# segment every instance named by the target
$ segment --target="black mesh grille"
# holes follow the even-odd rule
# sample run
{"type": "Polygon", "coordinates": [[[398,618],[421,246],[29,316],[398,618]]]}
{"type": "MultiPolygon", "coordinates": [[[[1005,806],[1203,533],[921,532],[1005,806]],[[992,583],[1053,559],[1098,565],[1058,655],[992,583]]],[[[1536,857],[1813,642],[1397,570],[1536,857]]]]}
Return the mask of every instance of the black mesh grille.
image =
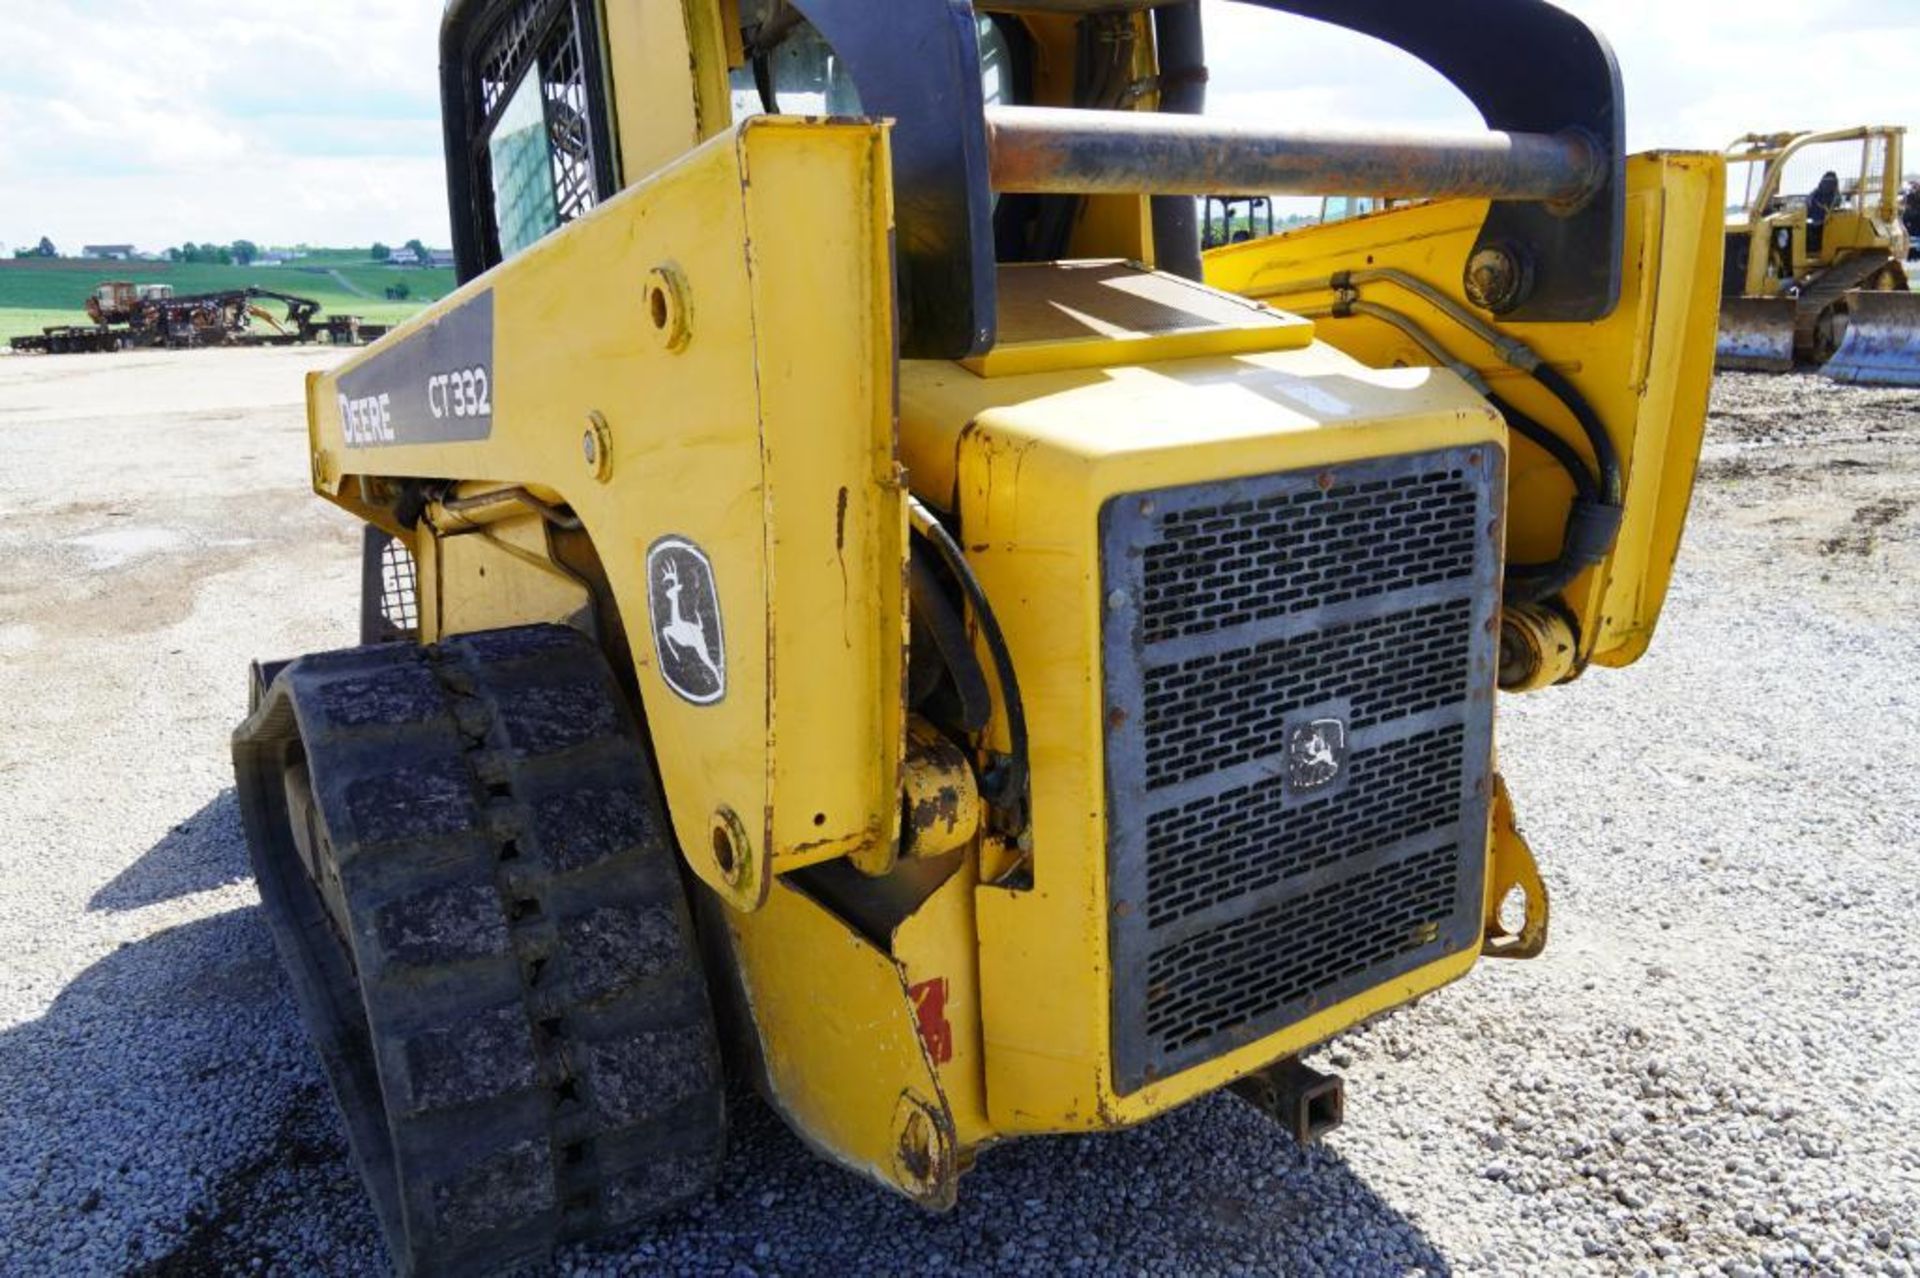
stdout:
{"type": "Polygon", "coordinates": [[[1238,479],[1113,498],[1100,515],[1106,701],[1115,1082],[1124,1091],[1278,1030],[1315,1011],[1478,942],[1489,779],[1501,456],[1493,449],[1451,449],[1317,470],[1238,479]]]}
{"type": "Polygon", "coordinates": [[[1346,789],[1325,802],[1306,806],[1292,805],[1283,783],[1276,777],[1209,795],[1154,814],[1148,821],[1148,916],[1155,927],[1205,910],[1288,879],[1378,851],[1403,840],[1447,827],[1459,820],[1463,727],[1456,725],[1352,753],[1346,789]]]}
{"type": "Polygon", "coordinates": [[[530,0],[511,9],[494,30],[481,60],[480,90],[482,114],[490,116],[515,86],[534,55],[534,40],[551,19],[558,5],[555,0],[530,0]]]}
{"type": "Polygon", "coordinates": [[[396,539],[388,541],[381,553],[380,612],[382,619],[393,631],[396,638],[416,638],[419,629],[415,562],[408,547],[396,539]]]}
{"type": "Polygon", "coordinates": [[[588,100],[577,24],[567,20],[551,40],[542,60],[542,87],[546,101],[552,169],[559,219],[565,224],[589,210],[595,205],[595,182],[588,100]]]}
{"type": "Polygon", "coordinates": [[[1285,717],[1296,710],[1343,694],[1353,699],[1350,731],[1458,702],[1466,693],[1467,650],[1462,638],[1472,610],[1470,600],[1457,599],[1367,620],[1148,669],[1145,676],[1148,784],[1155,788],[1213,773],[1280,750],[1285,717]]]}
{"type": "Polygon", "coordinates": [[[1162,541],[1145,549],[1144,640],[1149,643],[1215,630],[1402,589],[1463,578],[1472,573],[1476,493],[1462,472],[1438,470],[1204,506],[1172,513],[1162,521],[1162,541]]]}
{"type": "Polygon", "coordinates": [[[1458,848],[1447,842],[1250,913],[1156,953],[1149,964],[1147,1033],[1163,1050],[1174,1052],[1248,1025],[1275,1007],[1304,1002],[1332,984],[1433,944],[1456,899],[1460,869],[1458,848]]]}

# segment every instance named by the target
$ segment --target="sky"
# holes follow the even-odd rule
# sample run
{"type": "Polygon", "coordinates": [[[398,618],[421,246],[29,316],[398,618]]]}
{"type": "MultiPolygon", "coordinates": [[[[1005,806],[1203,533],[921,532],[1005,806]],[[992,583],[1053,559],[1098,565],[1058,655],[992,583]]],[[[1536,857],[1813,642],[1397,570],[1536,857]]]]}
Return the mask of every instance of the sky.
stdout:
{"type": "MultiPolygon", "coordinates": [[[[0,0],[0,246],[10,249],[49,234],[64,252],[85,243],[128,242],[154,249],[188,240],[330,245],[448,241],[438,116],[437,33],[441,0],[310,0],[300,5],[234,4],[229,0],[0,0]]],[[[1920,94],[1914,91],[1920,46],[1920,0],[1559,0],[1608,36],[1624,69],[1629,147],[1717,148],[1748,131],[1892,122],[1920,128],[1920,94]]],[[[1311,126],[1472,129],[1479,118],[1449,84],[1403,53],[1335,29],[1218,0],[1207,0],[1211,113],[1311,126]]],[[[1906,167],[1920,168],[1920,136],[1906,167]]]]}

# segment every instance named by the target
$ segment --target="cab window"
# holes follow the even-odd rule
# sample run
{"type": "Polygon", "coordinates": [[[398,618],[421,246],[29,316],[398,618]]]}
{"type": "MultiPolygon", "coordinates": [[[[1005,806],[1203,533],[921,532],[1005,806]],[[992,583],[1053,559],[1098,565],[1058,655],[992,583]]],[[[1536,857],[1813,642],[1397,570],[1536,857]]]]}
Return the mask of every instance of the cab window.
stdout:
{"type": "Polygon", "coordinates": [[[611,148],[587,89],[597,73],[598,48],[591,0],[528,0],[507,10],[482,44],[476,88],[481,121],[474,161],[482,180],[476,184],[489,205],[485,228],[491,262],[513,256],[554,229],[588,211],[611,190],[611,148]]]}
{"type": "MultiPolygon", "coordinates": [[[[747,62],[730,73],[732,114],[735,121],[761,114],[789,114],[823,116],[855,116],[863,114],[859,94],[843,62],[815,28],[775,0],[741,0],[742,33],[747,62]]],[[[989,16],[976,17],[984,99],[989,106],[1014,101],[1012,56],[1005,30],[989,16]]]]}
{"type": "Polygon", "coordinates": [[[736,121],[760,114],[855,115],[861,114],[859,95],[845,66],[821,34],[795,11],[772,0],[741,0],[740,13],[747,61],[730,72],[732,114],[736,121]]]}
{"type": "Polygon", "coordinates": [[[487,141],[497,240],[502,258],[511,257],[560,224],[559,209],[551,176],[548,136],[538,80],[532,75],[523,76],[487,141]]]}
{"type": "Polygon", "coordinates": [[[1333,196],[1322,199],[1321,222],[1332,222],[1362,216],[1377,210],[1378,202],[1371,197],[1357,196],[1333,196]]]}

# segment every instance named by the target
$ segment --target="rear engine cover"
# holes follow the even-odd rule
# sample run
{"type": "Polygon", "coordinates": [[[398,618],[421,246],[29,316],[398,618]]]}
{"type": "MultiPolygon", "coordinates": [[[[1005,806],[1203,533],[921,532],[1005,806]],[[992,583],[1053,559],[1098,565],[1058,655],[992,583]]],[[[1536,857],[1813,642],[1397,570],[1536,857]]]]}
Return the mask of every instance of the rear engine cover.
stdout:
{"type": "Polygon", "coordinates": [[[1493,670],[1500,563],[1491,527],[1504,488],[1498,449],[1454,448],[1286,473],[1198,483],[1111,498],[1100,513],[1104,679],[1110,726],[1106,764],[1113,1063],[1120,1094],[1268,1035],[1365,990],[1479,942],[1491,765],[1493,670]]]}

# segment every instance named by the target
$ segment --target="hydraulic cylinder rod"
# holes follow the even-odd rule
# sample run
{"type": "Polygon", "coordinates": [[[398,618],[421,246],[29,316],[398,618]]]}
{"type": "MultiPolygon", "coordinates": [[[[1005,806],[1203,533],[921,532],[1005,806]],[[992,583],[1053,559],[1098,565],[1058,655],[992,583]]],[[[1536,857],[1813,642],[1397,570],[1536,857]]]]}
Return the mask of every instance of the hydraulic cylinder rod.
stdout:
{"type": "Polygon", "coordinates": [[[1000,192],[1048,194],[1128,193],[1230,195],[1252,192],[1297,195],[1360,194],[1392,198],[1463,196],[1578,206],[1604,184],[1608,170],[1604,148],[1584,135],[1493,132],[1465,135],[1286,130],[1201,117],[1140,112],[997,106],[986,110],[992,187],[1000,192]]]}

